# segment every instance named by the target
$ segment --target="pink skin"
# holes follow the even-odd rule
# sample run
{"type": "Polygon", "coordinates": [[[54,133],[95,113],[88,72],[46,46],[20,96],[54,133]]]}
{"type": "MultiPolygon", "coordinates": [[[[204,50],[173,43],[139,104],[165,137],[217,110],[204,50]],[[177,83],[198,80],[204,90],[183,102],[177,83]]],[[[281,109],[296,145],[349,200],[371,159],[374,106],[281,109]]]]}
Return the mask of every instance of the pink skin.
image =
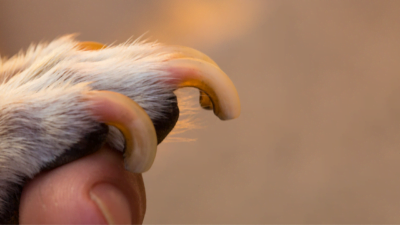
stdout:
{"type": "Polygon", "coordinates": [[[145,190],[142,175],[129,172],[124,169],[123,158],[121,153],[113,150],[106,146],[99,151],[93,154],[48,172],[43,172],[36,177],[25,186],[22,195],[20,209],[20,223],[51,224],[107,224],[107,218],[102,212],[101,208],[95,203],[100,199],[103,204],[107,209],[112,218],[112,223],[125,223],[140,224],[143,222],[146,206],[145,190]]]}

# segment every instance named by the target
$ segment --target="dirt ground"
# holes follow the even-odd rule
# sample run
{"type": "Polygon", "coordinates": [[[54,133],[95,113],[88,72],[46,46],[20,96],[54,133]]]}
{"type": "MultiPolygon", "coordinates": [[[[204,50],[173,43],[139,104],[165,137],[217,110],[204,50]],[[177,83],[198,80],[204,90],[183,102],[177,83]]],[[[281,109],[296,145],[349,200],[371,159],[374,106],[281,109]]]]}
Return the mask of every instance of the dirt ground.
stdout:
{"type": "MultiPolygon", "coordinates": [[[[79,33],[78,39],[102,42],[107,44],[123,42],[131,37],[136,38],[143,34],[150,40],[171,44],[187,45],[205,52],[215,60],[234,82],[241,98],[242,114],[238,120],[222,122],[210,112],[199,110],[194,117],[201,128],[189,131],[175,137],[196,138],[194,142],[170,142],[161,144],[154,167],[144,175],[147,192],[148,206],[145,224],[247,223],[400,223],[400,44],[400,1],[369,0],[351,1],[252,0],[200,1],[175,0],[157,1],[105,1],[47,0],[25,1],[0,0],[0,51],[2,56],[10,56],[28,47],[31,42],[49,41],[64,34],[79,33]]],[[[198,95],[196,91],[187,91],[182,94],[198,95]]]]}

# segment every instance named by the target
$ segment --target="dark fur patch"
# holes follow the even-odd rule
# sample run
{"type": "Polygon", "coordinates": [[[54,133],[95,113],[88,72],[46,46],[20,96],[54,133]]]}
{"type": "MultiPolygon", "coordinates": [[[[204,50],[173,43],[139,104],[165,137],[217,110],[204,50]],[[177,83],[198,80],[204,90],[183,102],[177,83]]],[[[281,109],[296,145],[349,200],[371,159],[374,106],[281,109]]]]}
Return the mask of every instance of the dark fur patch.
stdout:
{"type": "MultiPolygon", "coordinates": [[[[19,208],[21,195],[23,187],[23,185],[14,184],[10,192],[9,190],[8,195],[5,201],[6,205],[5,203],[3,210],[0,215],[0,223],[3,224],[19,224],[19,208]]],[[[26,180],[27,179],[24,179],[24,184],[26,180]]]]}
{"type": "Polygon", "coordinates": [[[108,126],[104,124],[100,124],[99,128],[95,131],[87,135],[77,143],[75,144],[61,155],[57,157],[57,159],[41,168],[41,171],[53,169],[78,159],[95,152],[101,148],[105,142],[108,132],[108,126]]]}
{"type": "Polygon", "coordinates": [[[163,119],[159,120],[153,122],[156,132],[158,143],[159,144],[163,141],[168,134],[169,134],[176,124],[179,118],[179,109],[177,104],[177,100],[176,96],[175,96],[168,100],[172,102],[168,111],[166,110],[164,111],[164,115],[165,115],[167,119],[163,119]]]}

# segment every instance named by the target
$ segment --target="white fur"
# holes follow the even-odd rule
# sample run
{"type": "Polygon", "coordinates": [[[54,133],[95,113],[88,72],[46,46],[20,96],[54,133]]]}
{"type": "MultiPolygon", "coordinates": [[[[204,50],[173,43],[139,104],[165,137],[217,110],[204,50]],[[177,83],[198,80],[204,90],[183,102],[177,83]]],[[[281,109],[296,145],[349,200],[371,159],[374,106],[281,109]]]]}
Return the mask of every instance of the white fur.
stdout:
{"type": "MultiPolygon", "coordinates": [[[[0,212],[5,197],[10,187],[10,183],[21,183],[21,177],[32,177],[39,172],[41,166],[54,159],[78,141],[87,133],[94,130],[99,124],[89,111],[89,103],[84,98],[84,93],[93,89],[98,90],[108,90],[122,93],[137,102],[147,112],[151,119],[163,118],[163,111],[170,103],[166,100],[172,96],[174,87],[168,86],[163,80],[168,79],[168,73],[161,68],[162,62],[168,59],[170,53],[160,51],[162,45],[151,43],[135,42],[109,47],[99,51],[83,51],[76,49],[78,42],[74,40],[72,36],[66,36],[47,44],[40,44],[29,48],[25,54],[21,53],[8,60],[0,59],[0,187],[0,212]]],[[[122,149],[124,140],[118,130],[111,128],[108,142],[115,148],[122,149]]]]}

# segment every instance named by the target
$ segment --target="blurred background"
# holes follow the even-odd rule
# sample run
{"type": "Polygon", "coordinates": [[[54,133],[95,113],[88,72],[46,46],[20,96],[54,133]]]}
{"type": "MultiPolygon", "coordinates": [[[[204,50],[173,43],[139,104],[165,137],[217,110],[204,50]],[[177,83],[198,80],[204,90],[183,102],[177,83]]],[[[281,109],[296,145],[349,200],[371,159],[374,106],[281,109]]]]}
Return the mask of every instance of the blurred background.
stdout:
{"type": "MultiPolygon", "coordinates": [[[[207,54],[216,61],[235,83],[242,101],[242,114],[238,120],[222,122],[210,112],[199,110],[195,117],[202,128],[189,131],[178,137],[197,139],[192,142],[170,142],[161,144],[153,168],[144,174],[148,203],[145,224],[259,223],[400,223],[400,49],[400,1],[361,1],[241,0],[189,0],[139,1],[115,0],[111,1],[43,0],[29,1],[0,0],[0,56],[10,56],[34,43],[49,41],[64,34],[79,33],[78,40],[95,41],[108,44],[124,42],[131,37],[136,38],[144,34],[150,40],[193,47],[207,54]]],[[[187,91],[197,99],[197,91],[187,91]]]]}

